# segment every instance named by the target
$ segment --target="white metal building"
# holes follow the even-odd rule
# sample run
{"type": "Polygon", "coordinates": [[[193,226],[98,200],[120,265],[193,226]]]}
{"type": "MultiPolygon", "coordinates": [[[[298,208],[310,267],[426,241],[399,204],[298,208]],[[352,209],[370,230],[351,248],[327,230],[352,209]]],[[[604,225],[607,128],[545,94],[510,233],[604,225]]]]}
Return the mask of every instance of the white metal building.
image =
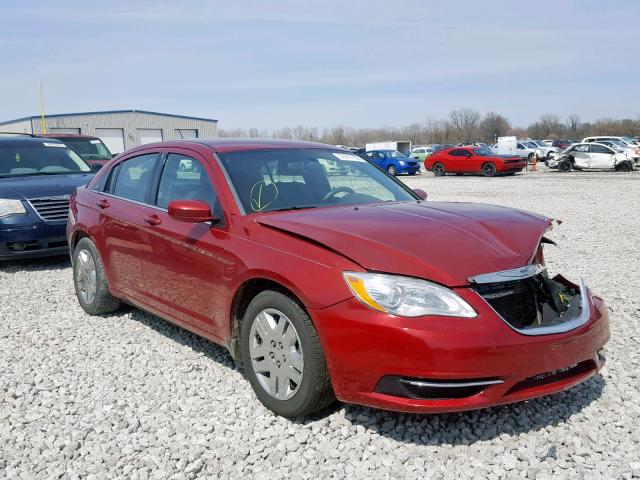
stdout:
{"type": "MultiPolygon", "coordinates": [[[[113,111],[89,112],[49,115],[44,116],[47,133],[65,133],[89,135],[99,137],[105,143],[112,153],[118,153],[138,145],[166,140],[189,138],[209,138],[217,136],[217,120],[212,119],[154,112],[139,110],[117,110],[113,111]]],[[[0,122],[0,132],[7,132],[41,134],[42,130],[41,116],[31,116],[8,121],[0,122]]]]}

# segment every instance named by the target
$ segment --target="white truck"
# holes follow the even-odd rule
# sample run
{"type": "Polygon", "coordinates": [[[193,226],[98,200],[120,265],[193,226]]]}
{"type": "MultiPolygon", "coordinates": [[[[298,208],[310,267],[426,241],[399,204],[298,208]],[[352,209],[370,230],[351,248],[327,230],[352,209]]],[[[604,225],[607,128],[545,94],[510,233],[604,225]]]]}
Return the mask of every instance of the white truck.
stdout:
{"type": "Polygon", "coordinates": [[[518,150],[517,152],[518,146],[517,138],[514,136],[507,136],[503,137],[498,137],[498,140],[496,144],[493,148],[495,153],[502,155],[507,155],[520,156],[518,150]]]}
{"type": "Polygon", "coordinates": [[[393,150],[398,151],[402,153],[406,156],[411,156],[411,141],[386,141],[384,142],[378,142],[368,143],[364,146],[366,151],[379,150],[393,150]]]}

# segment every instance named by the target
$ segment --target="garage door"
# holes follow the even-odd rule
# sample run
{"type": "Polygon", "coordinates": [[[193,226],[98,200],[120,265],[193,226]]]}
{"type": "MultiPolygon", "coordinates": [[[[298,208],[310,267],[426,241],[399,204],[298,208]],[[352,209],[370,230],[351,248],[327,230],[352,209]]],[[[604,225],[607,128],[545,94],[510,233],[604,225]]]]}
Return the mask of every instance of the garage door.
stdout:
{"type": "Polygon", "coordinates": [[[197,138],[198,136],[198,131],[195,129],[176,129],[176,137],[179,139],[186,139],[197,138]]]}
{"type": "Polygon", "coordinates": [[[137,129],[138,143],[140,145],[157,142],[161,142],[163,140],[162,131],[161,129],[137,129]]]}
{"type": "Polygon", "coordinates": [[[101,139],[110,151],[114,154],[120,153],[125,150],[124,143],[124,134],[123,129],[111,128],[95,128],[95,136],[101,139]]]}
{"type": "Polygon", "coordinates": [[[80,128],[49,128],[47,133],[58,134],[80,134],[81,131],[80,128]]]}

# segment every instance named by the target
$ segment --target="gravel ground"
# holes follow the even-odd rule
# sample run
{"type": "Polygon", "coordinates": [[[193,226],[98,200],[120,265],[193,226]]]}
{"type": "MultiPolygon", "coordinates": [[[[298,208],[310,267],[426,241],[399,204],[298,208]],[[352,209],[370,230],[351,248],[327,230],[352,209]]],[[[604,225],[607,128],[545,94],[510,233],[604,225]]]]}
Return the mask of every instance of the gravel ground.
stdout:
{"type": "Polygon", "coordinates": [[[604,296],[611,311],[612,339],[608,346],[608,363],[603,373],[570,391],[530,402],[462,414],[423,416],[392,413],[340,404],[323,416],[294,423],[275,416],[260,405],[225,350],[153,316],[134,309],[103,318],[85,316],[74,296],[69,265],[65,258],[0,265],[0,478],[126,478],[137,479],[246,478],[264,479],[383,478],[623,478],[640,477],[640,339],[639,318],[640,234],[640,174],[539,172],[508,178],[453,177],[435,178],[428,174],[406,180],[409,185],[427,189],[430,199],[496,203],[543,213],[565,221],[551,233],[559,247],[546,249],[548,265],[574,279],[583,274],[593,290],[604,296]]]}

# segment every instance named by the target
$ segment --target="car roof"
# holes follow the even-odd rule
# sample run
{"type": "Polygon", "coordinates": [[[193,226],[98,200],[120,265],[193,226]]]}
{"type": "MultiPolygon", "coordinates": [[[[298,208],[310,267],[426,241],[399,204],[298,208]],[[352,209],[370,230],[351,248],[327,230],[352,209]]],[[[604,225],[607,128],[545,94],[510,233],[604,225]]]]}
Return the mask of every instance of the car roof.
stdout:
{"type": "Polygon", "coordinates": [[[153,144],[148,144],[144,146],[162,146],[167,147],[174,146],[178,147],[183,146],[187,143],[194,143],[207,146],[220,153],[225,153],[235,151],[285,148],[289,149],[298,148],[328,149],[340,151],[347,151],[344,149],[332,145],[314,142],[283,139],[221,138],[214,138],[212,139],[191,139],[170,141],[153,144]]]}
{"type": "Polygon", "coordinates": [[[88,139],[99,139],[99,137],[87,135],[77,134],[59,133],[61,134],[53,133],[49,133],[47,134],[43,134],[39,135],[42,137],[51,138],[78,138],[83,139],[81,138],[88,139]]]}
{"type": "Polygon", "coordinates": [[[49,143],[58,143],[62,144],[63,142],[53,138],[49,139],[41,137],[21,136],[23,135],[13,136],[4,136],[0,135],[0,146],[26,146],[38,144],[41,145],[45,142],[49,143]]]}

